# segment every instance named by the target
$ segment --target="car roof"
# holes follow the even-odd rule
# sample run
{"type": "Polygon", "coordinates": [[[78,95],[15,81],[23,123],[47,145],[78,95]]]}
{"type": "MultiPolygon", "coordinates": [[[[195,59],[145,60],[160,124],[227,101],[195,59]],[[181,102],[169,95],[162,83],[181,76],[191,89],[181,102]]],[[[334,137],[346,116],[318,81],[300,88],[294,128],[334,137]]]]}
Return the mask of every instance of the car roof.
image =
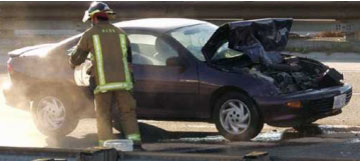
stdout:
{"type": "Polygon", "coordinates": [[[116,26],[125,29],[136,29],[153,31],[161,33],[164,33],[174,29],[183,27],[206,23],[209,23],[207,22],[198,20],[181,18],[148,18],[144,19],[140,19],[125,21],[120,22],[113,24],[116,26]]]}

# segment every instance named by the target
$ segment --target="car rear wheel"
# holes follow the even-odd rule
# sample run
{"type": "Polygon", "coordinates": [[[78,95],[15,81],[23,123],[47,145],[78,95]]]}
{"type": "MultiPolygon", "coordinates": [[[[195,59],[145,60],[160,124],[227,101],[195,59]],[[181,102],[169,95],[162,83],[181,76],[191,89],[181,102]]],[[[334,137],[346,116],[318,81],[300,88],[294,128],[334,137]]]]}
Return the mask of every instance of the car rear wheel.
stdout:
{"type": "Polygon", "coordinates": [[[37,128],[42,134],[52,137],[56,137],[65,136],[71,132],[75,129],[79,121],[78,117],[75,115],[74,110],[71,106],[72,105],[71,100],[62,95],[50,93],[43,93],[34,99],[31,105],[31,111],[33,116],[33,120],[37,128]]]}
{"type": "Polygon", "coordinates": [[[215,122],[216,127],[221,135],[227,139],[231,141],[246,141],[251,139],[258,135],[261,131],[263,127],[263,121],[259,114],[256,106],[251,99],[243,94],[234,92],[223,95],[220,99],[218,99],[215,105],[215,108],[213,112],[213,118],[215,122]]]}

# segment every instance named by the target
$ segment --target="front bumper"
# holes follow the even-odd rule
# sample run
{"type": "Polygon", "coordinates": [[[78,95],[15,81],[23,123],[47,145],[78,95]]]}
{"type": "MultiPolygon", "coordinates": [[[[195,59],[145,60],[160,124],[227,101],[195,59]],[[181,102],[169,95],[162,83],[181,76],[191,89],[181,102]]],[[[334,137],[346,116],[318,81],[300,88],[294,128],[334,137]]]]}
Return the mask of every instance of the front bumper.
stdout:
{"type": "Polygon", "coordinates": [[[277,126],[287,127],[300,125],[306,123],[310,123],[322,118],[335,115],[341,113],[341,109],[333,109],[334,97],[342,94],[346,94],[346,105],[349,103],[352,96],[352,85],[346,84],[341,86],[326,88],[318,90],[309,90],[291,94],[272,97],[255,97],[256,102],[262,114],[263,114],[264,122],[270,125],[277,126]],[[298,109],[291,108],[285,105],[291,101],[301,101],[303,106],[298,109]]]}

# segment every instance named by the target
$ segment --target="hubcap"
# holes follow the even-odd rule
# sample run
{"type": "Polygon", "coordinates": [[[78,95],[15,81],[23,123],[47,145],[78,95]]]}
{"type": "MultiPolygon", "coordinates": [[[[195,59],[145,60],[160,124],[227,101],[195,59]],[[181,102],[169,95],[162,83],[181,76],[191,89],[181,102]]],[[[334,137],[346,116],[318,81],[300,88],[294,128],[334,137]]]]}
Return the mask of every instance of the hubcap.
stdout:
{"type": "Polygon", "coordinates": [[[55,130],[61,127],[65,120],[65,108],[63,104],[58,98],[52,96],[48,96],[43,98],[39,101],[39,102],[37,106],[37,118],[40,124],[44,127],[50,130],[55,130]]]}
{"type": "Polygon", "coordinates": [[[251,116],[250,117],[250,112],[248,108],[245,103],[240,100],[236,99],[232,99],[227,101],[221,106],[221,107],[219,115],[220,115],[220,122],[223,128],[228,132],[235,135],[240,134],[247,130],[250,124],[251,116]]]}

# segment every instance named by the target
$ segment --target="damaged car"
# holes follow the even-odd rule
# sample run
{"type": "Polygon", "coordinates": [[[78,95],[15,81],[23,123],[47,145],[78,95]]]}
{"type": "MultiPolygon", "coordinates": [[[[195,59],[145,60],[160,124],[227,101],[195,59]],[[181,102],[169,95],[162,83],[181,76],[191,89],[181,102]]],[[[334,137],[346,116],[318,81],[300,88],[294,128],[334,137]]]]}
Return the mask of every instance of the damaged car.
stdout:
{"type": "MultiPolygon", "coordinates": [[[[344,82],[343,74],[315,60],[289,55],[282,52],[286,46],[293,19],[267,19],[238,21],[225,24],[219,27],[210,23],[198,20],[158,18],[126,21],[114,24],[125,30],[131,42],[132,56],[132,64],[135,86],[133,93],[137,101],[137,113],[139,119],[190,121],[203,121],[215,123],[219,133],[227,139],[233,141],[249,140],[257,136],[262,130],[264,123],[274,126],[287,127],[300,127],[326,117],[340,114],[343,107],[349,103],[352,95],[352,86],[344,82]]],[[[9,52],[8,69],[11,85],[3,91],[8,104],[18,107],[14,104],[22,100],[31,104],[24,108],[32,112],[35,124],[41,133],[50,136],[65,136],[75,129],[80,119],[94,116],[93,94],[90,76],[85,73],[92,66],[89,60],[72,70],[68,64],[69,54],[80,38],[81,34],[54,44],[49,44],[24,48],[9,52]]],[[[118,119],[117,108],[113,108],[114,127],[119,129],[118,119]]]]}

